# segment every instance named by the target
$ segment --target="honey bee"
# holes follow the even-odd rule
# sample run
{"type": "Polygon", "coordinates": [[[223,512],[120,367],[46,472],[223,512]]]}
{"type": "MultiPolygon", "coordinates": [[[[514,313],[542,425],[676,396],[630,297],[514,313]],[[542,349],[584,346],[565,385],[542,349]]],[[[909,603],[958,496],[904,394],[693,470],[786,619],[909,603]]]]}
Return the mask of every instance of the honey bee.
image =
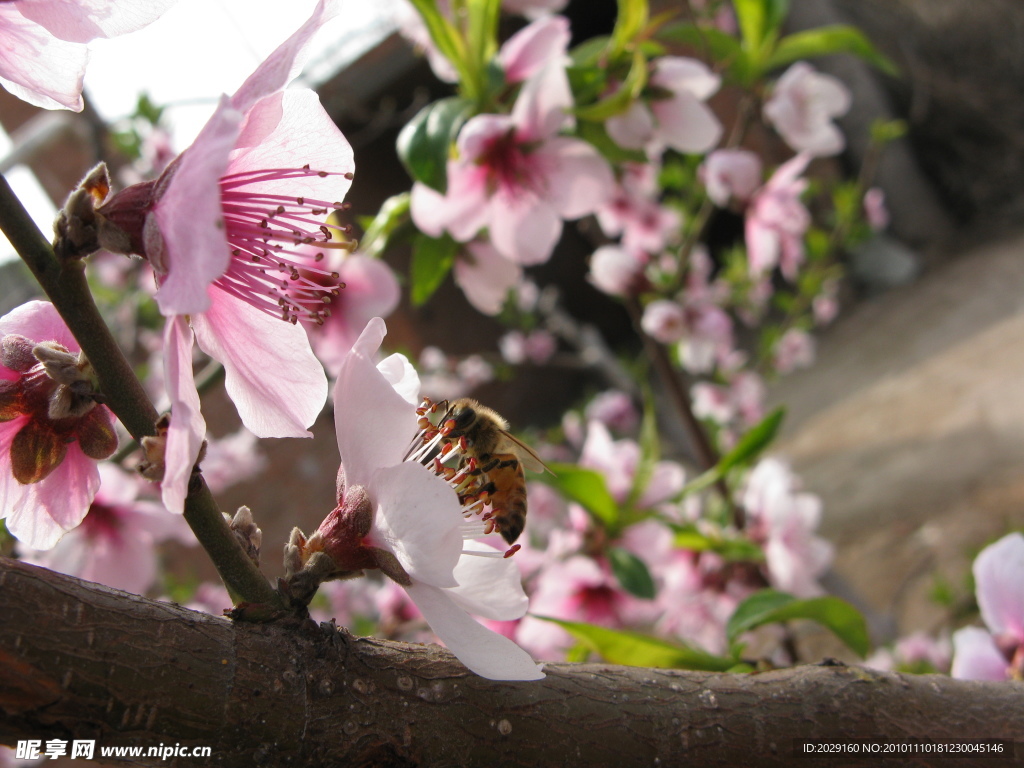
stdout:
{"type": "Polygon", "coordinates": [[[460,439],[467,456],[476,460],[476,470],[486,477],[485,489],[489,492],[494,528],[510,545],[518,538],[524,529],[527,510],[527,499],[524,467],[533,472],[551,472],[532,449],[509,433],[507,421],[493,410],[469,398],[461,398],[452,402],[441,422],[441,431],[449,438],[460,439]]]}

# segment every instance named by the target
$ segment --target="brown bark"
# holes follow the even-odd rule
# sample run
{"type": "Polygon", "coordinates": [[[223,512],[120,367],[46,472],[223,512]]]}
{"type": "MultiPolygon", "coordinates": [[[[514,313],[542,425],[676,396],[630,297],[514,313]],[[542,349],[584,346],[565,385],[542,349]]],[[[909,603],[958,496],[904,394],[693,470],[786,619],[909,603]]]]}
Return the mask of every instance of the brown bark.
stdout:
{"type": "MultiPolygon", "coordinates": [[[[358,638],[323,625],[286,626],[237,623],[87,583],[16,561],[0,559],[0,743],[12,744],[19,739],[95,739],[99,746],[174,744],[212,746],[212,758],[197,761],[151,758],[138,764],[246,766],[467,766],[682,765],[844,765],[843,758],[794,759],[794,739],[1002,739],[1024,741],[1024,683],[986,683],[882,673],[846,666],[806,666],[760,674],[735,675],[586,664],[548,664],[546,680],[535,683],[496,683],[472,675],[442,648],[358,638]]],[[[927,757],[913,764],[948,764],[948,758],[927,757]]],[[[886,760],[871,757],[856,764],[884,765],[886,760]]],[[[1009,755],[981,765],[1012,764],[1009,755]]]]}

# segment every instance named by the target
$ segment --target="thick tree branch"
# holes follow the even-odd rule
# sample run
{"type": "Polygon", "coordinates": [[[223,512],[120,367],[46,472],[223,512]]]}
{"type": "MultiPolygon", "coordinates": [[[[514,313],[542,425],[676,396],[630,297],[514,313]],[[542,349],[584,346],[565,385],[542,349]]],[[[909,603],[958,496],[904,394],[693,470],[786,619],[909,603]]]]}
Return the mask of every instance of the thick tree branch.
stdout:
{"type": "MultiPolygon", "coordinates": [[[[0,742],[10,744],[19,739],[96,739],[97,746],[179,744],[212,747],[212,758],[178,765],[267,766],[388,765],[468,766],[678,765],[691,760],[702,765],[838,765],[834,757],[794,760],[794,739],[1024,739],[1024,684],[967,682],[942,677],[886,674],[845,666],[807,666],[761,674],[735,675],[644,669],[595,664],[551,664],[539,683],[495,683],[472,675],[442,648],[355,638],[327,627],[240,624],[89,584],[15,561],[0,559],[0,742]]],[[[926,758],[918,764],[945,764],[944,759],[926,758]]],[[[878,758],[870,765],[905,764],[878,758]]],[[[1009,764],[1003,759],[981,761],[985,765],[1009,764]]],[[[158,765],[160,757],[135,762],[158,765]]]]}

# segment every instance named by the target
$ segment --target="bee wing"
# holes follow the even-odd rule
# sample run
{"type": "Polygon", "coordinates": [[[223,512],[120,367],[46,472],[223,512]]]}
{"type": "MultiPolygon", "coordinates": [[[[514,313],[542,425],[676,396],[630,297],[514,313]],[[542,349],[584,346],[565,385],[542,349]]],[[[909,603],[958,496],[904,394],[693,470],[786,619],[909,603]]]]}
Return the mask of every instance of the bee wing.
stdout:
{"type": "Polygon", "coordinates": [[[548,472],[550,474],[555,475],[531,448],[519,440],[511,434],[507,432],[503,432],[504,436],[514,444],[515,453],[526,469],[538,473],[548,472]]]}

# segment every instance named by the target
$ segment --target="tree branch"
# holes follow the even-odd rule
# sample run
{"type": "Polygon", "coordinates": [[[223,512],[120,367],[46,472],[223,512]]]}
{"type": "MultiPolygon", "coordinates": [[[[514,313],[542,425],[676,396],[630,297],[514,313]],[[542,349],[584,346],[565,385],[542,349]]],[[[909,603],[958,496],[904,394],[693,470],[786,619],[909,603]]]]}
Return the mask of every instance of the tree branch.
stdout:
{"type": "MultiPolygon", "coordinates": [[[[583,664],[548,664],[546,679],[537,683],[497,683],[472,675],[442,648],[357,638],[326,626],[249,625],[221,619],[94,585],[15,561],[0,559],[0,742],[11,744],[20,739],[95,739],[100,746],[175,744],[212,747],[212,756],[203,765],[589,766],[678,765],[693,759],[703,766],[748,764],[783,765],[794,761],[794,739],[1021,739],[1024,684],[959,681],[940,676],[897,675],[844,666],[807,666],[759,674],[734,675],[583,664]]],[[[836,766],[835,756],[796,760],[800,766],[836,766]]],[[[882,755],[872,765],[905,764],[906,755],[887,763],[882,755]]],[[[136,759],[139,765],[160,765],[161,757],[136,759]]]]}

